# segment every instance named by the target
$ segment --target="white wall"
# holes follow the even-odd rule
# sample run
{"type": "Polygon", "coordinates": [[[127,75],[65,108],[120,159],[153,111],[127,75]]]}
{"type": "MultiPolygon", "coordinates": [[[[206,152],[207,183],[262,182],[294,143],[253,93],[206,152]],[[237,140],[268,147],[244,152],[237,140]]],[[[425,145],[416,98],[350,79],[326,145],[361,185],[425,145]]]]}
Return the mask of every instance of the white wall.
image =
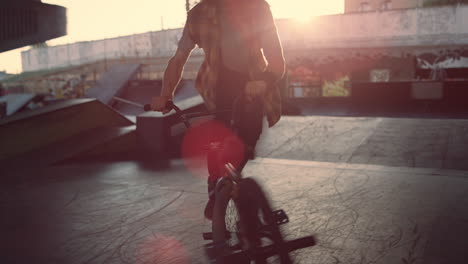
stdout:
{"type": "MultiPolygon", "coordinates": [[[[284,48],[292,50],[323,48],[383,47],[408,46],[463,45],[468,44],[468,6],[407,9],[336,15],[318,17],[307,23],[301,23],[291,20],[278,20],[277,24],[284,48]]],[[[114,59],[124,57],[167,57],[172,55],[175,51],[182,32],[181,28],[126,36],[116,38],[70,44],[52,47],[32,49],[22,53],[23,71],[33,71],[88,63],[104,59],[114,59]]],[[[200,50],[194,52],[200,54],[200,50]]]]}
{"type": "Polygon", "coordinates": [[[151,32],[120,37],[86,42],[79,42],[71,44],[41,48],[37,48],[22,52],[22,61],[23,71],[34,71],[74,65],[80,65],[105,59],[116,59],[124,57],[163,57],[171,56],[176,50],[178,41],[182,33],[182,29],[174,29],[155,32],[151,32]]]}
{"type": "Polygon", "coordinates": [[[322,48],[382,47],[411,46],[454,45],[461,45],[468,44],[468,6],[453,6],[433,8],[399,9],[401,10],[380,11],[339,15],[324,16],[313,19],[308,23],[301,23],[289,20],[283,20],[277,22],[282,41],[285,49],[322,48]]]}

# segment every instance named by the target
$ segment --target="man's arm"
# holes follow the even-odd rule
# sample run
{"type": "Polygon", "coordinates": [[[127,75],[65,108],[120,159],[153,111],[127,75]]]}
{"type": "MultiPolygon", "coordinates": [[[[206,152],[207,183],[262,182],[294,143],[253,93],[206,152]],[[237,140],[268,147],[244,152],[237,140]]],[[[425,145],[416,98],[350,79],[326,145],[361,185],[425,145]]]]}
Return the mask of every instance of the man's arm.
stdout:
{"type": "Polygon", "coordinates": [[[161,96],[170,96],[172,100],[176,88],[181,79],[182,74],[184,66],[191,52],[196,46],[195,42],[191,38],[189,30],[189,17],[188,17],[185,25],[183,31],[181,39],[179,41],[177,50],[174,56],[169,60],[168,65],[164,73],[163,80],[163,87],[161,91],[161,96]]]}
{"type": "Polygon", "coordinates": [[[258,32],[261,36],[260,40],[262,45],[263,53],[268,63],[267,67],[258,80],[248,82],[245,88],[247,99],[251,100],[256,97],[264,95],[267,90],[276,87],[276,83],[283,77],[285,70],[285,62],[283,54],[283,51],[271,11],[268,4],[265,2],[258,15],[259,23],[260,27],[258,32]]]}
{"type": "Polygon", "coordinates": [[[161,92],[160,96],[152,98],[151,106],[153,110],[158,111],[165,113],[169,112],[170,109],[166,109],[166,105],[169,100],[173,100],[175,90],[181,79],[184,66],[192,51],[196,45],[190,36],[189,32],[188,19],[184,28],[182,36],[178,44],[177,50],[175,54],[169,61],[163,76],[163,83],[161,92]]]}
{"type": "Polygon", "coordinates": [[[263,29],[261,41],[262,46],[265,57],[268,63],[266,70],[266,79],[270,78],[270,81],[279,81],[283,77],[285,70],[285,61],[282,47],[277,30],[270,8],[267,5],[261,17],[262,29],[263,29]]]}
{"type": "Polygon", "coordinates": [[[184,66],[187,60],[190,55],[190,51],[178,49],[173,57],[169,61],[163,77],[163,86],[161,92],[161,96],[173,98],[175,90],[177,86],[181,79],[184,66]]]}

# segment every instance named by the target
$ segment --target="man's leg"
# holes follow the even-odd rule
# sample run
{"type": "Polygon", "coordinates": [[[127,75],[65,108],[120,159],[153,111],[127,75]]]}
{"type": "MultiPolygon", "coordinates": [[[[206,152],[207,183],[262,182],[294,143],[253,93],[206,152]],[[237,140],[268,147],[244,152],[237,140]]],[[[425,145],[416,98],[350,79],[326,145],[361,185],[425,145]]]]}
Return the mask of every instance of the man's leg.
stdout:
{"type": "MultiPolygon", "coordinates": [[[[221,176],[222,170],[222,154],[219,148],[214,147],[208,151],[207,156],[207,164],[209,176],[207,181],[208,193],[209,199],[205,207],[204,214],[207,219],[211,220],[214,206],[215,194],[215,187],[218,180],[221,176]]],[[[230,127],[231,120],[232,118],[232,114],[228,112],[223,112],[216,115],[215,120],[223,124],[227,127],[230,127]]],[[[221,141],[224,139],[218,138],[215,134],[212,139],[215,141],[221,141]]]]}
{"type": "MultiPolygon", "coordinates": [[[[216,99],[216,104],[219,109],[232,109],[233,107],[237,109],[244,107],[243,105],[233,106],[235,99],[239,99],[249,78],[245,73],[237,73],[222,66],[219,72],[216,99]]],[[[207,156],[208,172],[209,170],[208,184],[209,200],[205,208],[205,217],[211,220],[212,210],[214,206],[214,190],[217,180],[223,175],[221,175],[224,163],[229,161],[229,154],[232,154],[229,149],[221,151],[227,151],[227,156],[218,149],[209,152],[207,156]]],[[[232,129],[233,113],[231,112],[223,112],[217,114],[215,118],[217,122],[223,123],[227,128],[232,129]]],[[[246,149],[253,149],[247,145],[257,141],[242,135],[237,135],[244,143],[246,149]]],[[[244,158],[237,167],[238,171],[240,172],[242,167],[244,166],[248,159],[244,154],[244,158]]],[[[232,133],[234,134],[238,133],[237,129],[232,133]]],[[[249,153],[253,153],[251,150],[249,153]]],[[[238,164],[240,162],[234,162],[238,164]]]]}
{"type": "Polygon", "coordinates": [[[234,126],[237,131],[238,136],[240,137],[244,144],[245,153],[244,154],[244,161],[238,169],[240,172],[246,164],[249,159],[255,159],[255,148],[259,138],[262,132],[263,127],[264,113],[264,106],[263,101],[259,98],[254,100],[249,102],[245,100],[239,101],[237,108],[237,113],[235,113],[234,126]]]}
{"type": "Polygon", "coordinates": [[[221,176],[220,166],[219,151],[218,149],[210,149],[207,154],[207,163],[208,171],[209,175],[207,180],[208,188],[208,195],[209,199],[205,207],[204,214],[207,219],[211,220],[213,212],[215,197],[215,187],[218,180],[221,176]]]}

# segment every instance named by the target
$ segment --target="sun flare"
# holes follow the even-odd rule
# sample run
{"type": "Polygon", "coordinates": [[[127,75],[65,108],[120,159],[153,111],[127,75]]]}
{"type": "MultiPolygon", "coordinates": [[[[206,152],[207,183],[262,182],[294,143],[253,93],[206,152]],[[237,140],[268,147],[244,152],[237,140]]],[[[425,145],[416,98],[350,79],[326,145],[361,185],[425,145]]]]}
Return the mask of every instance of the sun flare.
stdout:
{"type": "Polygon", "coordinates": [[[344,7],[343,0],[329,0],[325,1],[303,0],[267,0],[271,7],[273,13],[275,17],[280,18],[291,18],[303,22],[308,21],[312,18],[318,16],[329,14],[334,14],[343,13],[344,7]]]}
{"type": "MultiPolygon", "coordinates": [[[[185,7],[185,1],[177,0],[136,0],[132,1],[124,0],[105,0],[101,1],[87,0],[74,1],[56,0],[41,0],[45,3],[61,5],[67,7],[67,36],[51,40],[47,42],[51,46],[77,42],[108,38],[164,29],[178,28],[183,26],[186,18],[185,7]],[[112,12],[101,12],[110,6],[112,4],[112,12]],[[95,7],[90,10],[90,6],[95,7]],[[122,17],[127,18],[122,21],[122,17]]],[[[328,0],[324,1],[312,0],[266,0],[270,5],[274,18],[280,19],[284,18],[295,19],[303,24],[309,22],[313,17],[322,15],[343,13],[344,7],[344,0],[328,0]]],[[[29,48],[24,47],[0,54],[0,69],[12,73],[21,73],[21,51],[29,48]]]]}

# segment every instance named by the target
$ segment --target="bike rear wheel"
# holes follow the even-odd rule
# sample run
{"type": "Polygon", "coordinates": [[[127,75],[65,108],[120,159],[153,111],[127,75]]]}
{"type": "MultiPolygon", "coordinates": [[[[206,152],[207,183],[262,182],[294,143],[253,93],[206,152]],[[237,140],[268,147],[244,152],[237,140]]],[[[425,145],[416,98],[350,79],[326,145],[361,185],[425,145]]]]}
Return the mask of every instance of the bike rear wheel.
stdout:
{"type": "Polygon", "coordinates": [[[240,230],[240,215],[237,201],[231,196],[235,183],[229,179],[224,179],[216,186],[215,203],[213,211],[212,224],[212,234],[216,263],[218,264],[237,263],[225,256],[227,256],[233,252],[244,250],[242,244],[245,240],[240,230]]]}
{"type": "Polygon", "coordinates": [[[242,220],[247,228],[246,231],[246,235],[249,241],[255,245],[254,251],[255,253],[255,263],[259,264],[268,263],[267,261],[268,257],[275,255],[279,257],[279,263],[284,264],[288,264],[292,263],[289,253],[273,212],[270,202],[260,185],[253,178],[246,178],[241,183],[240,190],[241,194],[238,202],[241,210],[242,220]],[[263,248],[268,248],[270,249],[267,253],[263,248]]]}
{"type": "Polygon", "coordinates": [[[238,184],[239,195],[234,200],[231,195],[234,187],[234,183],[228,179],[221,183],[216,193],[215,207],[213,212],[212,227],[213,241],[216,254],[216,264],[237,263],[250,263],[251,260],[258,264],[265,264],[270,256],[277,255],[281,264],[288,264],[292,263],[288,251],[279,228],[276,221],[268,199],[259,184],[251,178],[245,178],[238,184]],[[226,257],[234,253],[237,256],[243,256],[239,259],[230,259],[226,257]],[[268,248],[268,252],[261,249],[268,248]]]}

